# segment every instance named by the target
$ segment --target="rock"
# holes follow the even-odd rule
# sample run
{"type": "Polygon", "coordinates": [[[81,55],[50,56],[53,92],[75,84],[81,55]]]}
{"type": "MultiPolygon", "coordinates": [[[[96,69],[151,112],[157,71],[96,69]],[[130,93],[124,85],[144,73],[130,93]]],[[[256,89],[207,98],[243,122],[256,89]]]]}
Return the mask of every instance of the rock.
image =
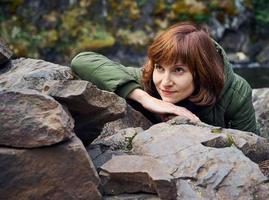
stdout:
{"type": "Polygon", "coordinates": [[[255,198],[264,200],[269,198],[269,188],[268,179],[264,176],[256,163],[268,159],[269,153],[269,144],[265,139],[251,133],[230,129],[224,129],[207,125],[203,123],[191,124],[188,120],[177,117],[165,123],[157,124],[145,131],[137,133],[132,139],[132,148],[128,155],[122,155],[114,156],[101,166],[100,176],[105,194],[111,194],[115,195],[138,192],[153,193],[158,194],[159,198],[164,199],[212,199],[216,200],[231,199],[250,199],[255,198]],[[157,185],[160,179],[162,184],[157,185]],[[170,190],[169,195],[167,190],[170,190]]]}
{"type": "Polygon", "coordinates": [[[252,99],[256,115],[256,117],[260,127],[261,136],[269,139],[269,103],[268,105],[269,99],[269,88],[262,88],[260,89],[253,89],[252,95],[252,99]]]}
{"type": "Polygon", "coordinates": [[[0,40],[0,67],[1,69],[1,65],[2,65],[8,62],[8,60],[9,62],[13,54],[11,50],[5,45],[7,44],[4,44],[4,42],[0,40]]]}
{"type": "Polygon", "coordinates": [[[91,144],[86,147],[88,153],[92,160],[97,171],[100,171],[100,167],[108,161],[114,156],[121,155],[128,155],[123,151],[114,151],[110,150],[108,146],[103,145],[99,144],[95,145],[96,144],[91,144]]]}
{"type": "Polygon", "coordinates": [[[236,52],[244,51],[249,44],[250,38],[249,40],[249,36],[246,34],[247,33],[239,30],[235,30],[237,31],[227,31],[223,38],[222,39],[221,43],[220,43],[223,48],[227,51],[236,52]]]}
{"type": "Polygon", "coordinates": [[[101,196],[98,190],[99,180],[97,173],[85,149],[79,139],[75,137],[71,140],[60,144],[42,148],[30,149],[17,149],[0,147],[0,152],[0,189],[1,199],[17,200],[38,199],[68,199],[73,200],[82,199],[101,200],[101,196]]]}
{"type": "Polygon", "coordinates": [[[115,121],[109,122],[105,124],[99,137],[105,137],[107,136],[116,134],[119,131],[123,129],[126,129],[131,127],[135,128],[136,127],[140,127],[145,130],[151,127],[152,125],[152,123],[143,115],[139,112],[134,109],[129,105],[127,105],[127,109],[126,110],[127,112],[124,117],[121,118],[115,121]]]}
{"type": "Polygon", "coordinates": [[[104,196],[103,199],[106,200],[160,200],[160,199],[157,195],[143,194],[125,194],[123,195],[108,196],[104,196]]]}
{"type": "Polygon", "coordinates": [[[142,192],[153,193],[157,193],[161,199],[167,199],[167,200],[176,198],[176,186],[172,179],[173,177],[169,174],[170,170],[160,161],[156,159],[149,157],[145,156],[127,155],[121,156],[115,156],[101,167],[101,170],[99,174],[103,185],[105,194],[114,194],[131,193],[142,192]]]}
{"type": "Polygon", "coordinates": [[[269,41],[266,42],[267,44],[260,52],[257,56],[256,58],[258,62],[266,64],[269,64],[269,57],[268,59],[269,51],[269,41]]]}
{"type": "Polygon", "coordinates": [[[11,69],[4,73],[0,74],[0,89],[4,89],[8,90],[15,89],[32,89],[36,90],[41,91],[45,82],[49,80],[59,80],[74,79],[75,77],[71,69],[71,68],[48,62],[41,60],[32,59],[28,58],[19,58],[21,59],[12,60],[11,65],[11,69]]]}
{"type": "Polygon", "coordinates": [[[101,135],[99,135],[103,137],[98,137],[98,138],[94,140],[92,144],[96,144],[103,145],[107,146],[110,150],[114,151],[118,150],[123,151],[130,151],[132,148],[132,141],[133,139],[138,133],[143,131],[144,130],[140,127],[136,127],[138,128],[129,128],[123,129],[119,131],[116,133],[114,133],[105,137],[101,135]]]}
{"type": "Polygon", "coordinates": [[[1,123],[0,128],[0,145],[16,147],[30,148],[47,146],[67,140],[74,136],[73,130],[74,124],[73,120],[68,112],[64,110],[62,106],[56,101],[53,98],[33,90],[22,90],[18,91],[0,91],[0,119],[1,123]]]}
{"type": "Polygon", "coordinates": [[[234,53],[228,53],[227,56],[230,62],[234,64],[240,64],[249,63],[250,60],[248,56],[242,52],[238,52],[234,53]]]}
{"type": "Polygon", "coordinates": [[[68,107],[70,111],[79,113],[86,114],[97,112],[104,110],[108,110],[106,112],[112,111],[107,115],[112,115],[116,112],[123,114],[126,107],[126,103],[123,99],[119,97],[114,93],[101,90],[91,83],[87,81],[81,80],[64,80],[60,81],[47,81],[42,90],[44,93],[53,97],[68,107]]]}
{"type": "Polygon", "coordinates": [[[131,128],[123,129],[119,131],[118,132],[108,136],[101,135],[97,138],[86,148],[97,170],[99,170],[101,166],[113,157],[113,156],[118,155],[123,155],[128,154],[131,149],[132,149],[132,141],[134,137],[135,137],[137,133],[143,131],[143,129],[139,127],[140,128],[131,128]]]}
{"type": "Polygon", "coordinates": [[[43,92],[53,97],[63,104],[67,106],[75,120],[75,131],[84,144],[89,144],[100,134],[104,124],[110,121],[113,121],[122,117],[126,114],[126,101],[113,93],[101,90],[91,83],[87,81],[79,80],[66,80],[64,81],[47,81],[43,88],[43,92]]]}

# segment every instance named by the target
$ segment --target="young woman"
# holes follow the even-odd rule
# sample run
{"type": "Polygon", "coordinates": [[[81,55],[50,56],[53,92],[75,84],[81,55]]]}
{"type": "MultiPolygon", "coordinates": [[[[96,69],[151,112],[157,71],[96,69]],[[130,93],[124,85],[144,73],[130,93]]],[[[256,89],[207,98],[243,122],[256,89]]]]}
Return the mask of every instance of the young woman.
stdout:
{"type": "Polygon", "coordinates": [[[147,60],[143,68],[136,68],[126,67],[94,52],[84,52],[79,54],[72,60],[71,65],[72,69],[83,79],[87,80],[95,84],[101,89],[114,92],[120,96],[128,100],[132,100],[140,104],[145,109],[155,114],[154,115],[158,122],[158,116],[163,121],[177,115],[185,116],[193,121],[202,121],[209,124],[226,128],[230,128],[259,133],[256,123],[255,114],[252,102],[251,88],[247,82],[242,78],[234,73],[224,51],[215,41],[211,39],[207,32],[198,28],[193,24],[187,22],[177,24],[169,28],[156,38],[148,50],[147,60]]]}

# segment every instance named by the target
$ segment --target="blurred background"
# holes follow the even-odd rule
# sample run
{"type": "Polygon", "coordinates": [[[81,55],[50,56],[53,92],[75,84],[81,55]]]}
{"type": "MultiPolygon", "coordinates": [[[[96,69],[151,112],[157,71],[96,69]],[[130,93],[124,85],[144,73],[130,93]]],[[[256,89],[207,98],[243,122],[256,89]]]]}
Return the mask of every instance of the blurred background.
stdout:
{"type": "Polygon", "coordinates": [[[73,57],[81,51],[95,51],[103,54],[116,61],[126,65],[141,67],[144,61],[148,46],[156,35],[171,25],[181,21],[192,21],[198,24],[204,24],[208,26],[212,37],[223,46],[234,66],[235,71],[245,77],[254,88],[269,87],[269,2],[265,0],[157,0],[62,0],[55,1],[50,0],[0,0],[0,37],[14,53],[16,57],[27,57],[40,59],[68,66],[73,57]]]}

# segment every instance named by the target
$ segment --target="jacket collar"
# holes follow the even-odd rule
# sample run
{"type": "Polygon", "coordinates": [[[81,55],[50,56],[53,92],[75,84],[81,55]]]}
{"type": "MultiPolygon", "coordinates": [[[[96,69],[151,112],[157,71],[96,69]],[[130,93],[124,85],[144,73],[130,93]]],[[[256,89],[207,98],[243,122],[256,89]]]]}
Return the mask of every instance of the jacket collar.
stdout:
{"type": "Polygon", "coordinates": [[[234,73],[230,63],[228,60],[228,58],[223,48],[215,41],[214,41],[216,48],[218,52],[221,56],[224,64],[224,86],[218,98],[219,99],[223,98],[222,97],[230,87],[235,77],[234,78],[234,73]]]}

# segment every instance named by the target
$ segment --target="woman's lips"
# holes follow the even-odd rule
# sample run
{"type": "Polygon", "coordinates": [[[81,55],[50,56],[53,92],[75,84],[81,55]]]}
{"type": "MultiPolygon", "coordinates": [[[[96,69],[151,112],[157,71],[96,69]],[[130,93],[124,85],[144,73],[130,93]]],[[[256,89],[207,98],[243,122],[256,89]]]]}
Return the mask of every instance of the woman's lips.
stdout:
{"type": "Polygon", "coordinates": [[[164,95],[169,96],[175,93],[176,91],[162,90],[161,88],[161,93],[164,95]]]}

